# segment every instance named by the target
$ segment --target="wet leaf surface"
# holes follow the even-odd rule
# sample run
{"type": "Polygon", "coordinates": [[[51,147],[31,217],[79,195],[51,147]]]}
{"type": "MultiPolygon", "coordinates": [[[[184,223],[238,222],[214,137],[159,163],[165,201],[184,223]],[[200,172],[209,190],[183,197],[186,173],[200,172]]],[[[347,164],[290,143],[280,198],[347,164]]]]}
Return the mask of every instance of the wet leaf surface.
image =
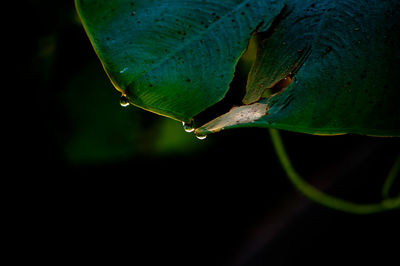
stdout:
{"type": "Polygon", "coordinates": [[[114,1],[76,0],[77,8],[89,37],[113,84],[122,93],[124,101],[150,111],[188,123],[194,118],[198,135],[231,128],[253,126],[274,128],[312,134],[333,134],[350,133],[383,136],[400,136],[400,113],[396,102],[400,97],[400,91],[397,81],[400,71],[397,65],[400,58],[400,24],[397,19],[400,15],[400,1],[352,1],[263,1],[259,0],[193,1],[182,0],[146,1],[133,1],[121,0],[114,1]],[[252,66],[247,70],[245,92],[240,101],[241,109],[232,109],[238,99],[224,98],[233,88],[232,83],[241,58],[252,66]],[[260,104],[266,105],[262,116],[254,116],[250,119],[235,119],[238,110],[250,110],[260,104]],[[215,110],[215,115],[200,125],[195,120],[207,109],[225,101],[222,113],[215,110]],[[245,53],[247,47],[251,48],[253,55],[245,53]],[[249,44],[252,36],[255,41],[249,44]]]}

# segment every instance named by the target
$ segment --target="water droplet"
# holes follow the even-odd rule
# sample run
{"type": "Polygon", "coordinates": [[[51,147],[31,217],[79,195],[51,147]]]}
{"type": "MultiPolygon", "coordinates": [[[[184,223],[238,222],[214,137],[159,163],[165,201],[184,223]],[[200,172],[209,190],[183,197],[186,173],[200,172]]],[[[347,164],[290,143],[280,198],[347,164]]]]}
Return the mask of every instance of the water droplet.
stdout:
{"type": "Polygon", "coordinates": [[[182,122],[183,127],[185,131],[185,132],[189,133],[194,131],[195,130],[193,126],[193,122],[188,123],[182,122]]]}
{"type": "Polygon", "coordinates": [[[196,139],[197,138],[200,140],[204,140],[207,136],[208,135],[196,135],[196,139]]]}
{"type": "Polygon", "coordinates": [[[126,95],[122,95],[120,99],[120,104],[122,107],[126,107],[130,105],[128,98],[127,99],[126,95]]]}

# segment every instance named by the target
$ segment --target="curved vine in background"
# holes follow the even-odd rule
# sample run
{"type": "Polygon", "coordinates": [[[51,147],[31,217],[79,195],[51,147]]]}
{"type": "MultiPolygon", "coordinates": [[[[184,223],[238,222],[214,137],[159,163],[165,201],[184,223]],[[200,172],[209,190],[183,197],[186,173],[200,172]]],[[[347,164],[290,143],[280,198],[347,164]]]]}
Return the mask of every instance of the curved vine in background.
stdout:
{"type": "Polygon", "coordinates": [[[283,168],[293,185],[303,194],[311,200],[321,205],[344,212],[355,214],[371,214],[389,210],[400,209],[400,196],[392,198],[388,197],[390,188],[394,181],[400,169],[400,153],[398,156],[387,178],[383,187],[383,199],[380,203],[364,204],[360,204],[347,201],[324,193],[318,190],[306,182],[296,171],[293,166],[287,153],[278,130],[274,129],[269,129],[273,145],[280,162],[283,168]]]}
{"type": "MultiPolygon", "coordinates": [[[[382,197],[385,199],[389,198],[389,193],[392,186],[395,180],[399,173],[400,169],[400,153],[399,153],[395,161],[393,166],[388,175],[382,189],[382,197]]],[[[400,197],[400,192],[398,196],[400,197]]]]}

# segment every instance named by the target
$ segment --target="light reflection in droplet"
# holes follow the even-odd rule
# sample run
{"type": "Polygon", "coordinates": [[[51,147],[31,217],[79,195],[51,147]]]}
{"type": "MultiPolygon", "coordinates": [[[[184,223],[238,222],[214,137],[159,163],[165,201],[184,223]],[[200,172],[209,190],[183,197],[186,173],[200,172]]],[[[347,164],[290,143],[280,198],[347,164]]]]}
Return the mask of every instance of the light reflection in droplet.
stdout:
{"type": "Polygon", "coordinates": [[[122,107],[126,107],[130,105],[129,102],[128,97],[127,99],[126,95],[122,95],[120,99],[120,104],[122,107]]]}
{"type": "Polygon", "coordinates": [[[196,135],[196,138],[200,140],[203,140],[207,138],[207,135],[196,135]]]}
{"type": "Polygon", "coordinates": [[[194,123],[188,123],[182,122],[183,127],[185,131],[185,132],[190,133],[194,131],[195,130],[192,124],[194,123]]]}

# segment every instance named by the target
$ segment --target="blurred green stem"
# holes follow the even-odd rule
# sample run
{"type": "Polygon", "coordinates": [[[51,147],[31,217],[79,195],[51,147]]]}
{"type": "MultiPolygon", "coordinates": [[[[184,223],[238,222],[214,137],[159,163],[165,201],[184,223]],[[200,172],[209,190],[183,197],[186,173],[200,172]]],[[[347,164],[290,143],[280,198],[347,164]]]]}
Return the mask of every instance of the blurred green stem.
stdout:
{"type": "MultiPolygon", "coordinates": [[[[371,204],[359,204],[351,202],[328,195],[318,190],[303,180],[303,179],[294,169],[283,144],[278,130],[270,129],[270,133],[275,150],[282,166],[291,181],[297,189],[311,200],[315,202],[330,208],[354,214],[370,214],[400,208],[400,197],[394,198],[386,198],[379,203],[371,204]]],[[[384,184],[390,188],[393,177],[388,176],[390,180],[384,184]],[[389,185],[386,184],[389,182],[389,185]]],[[[391,173],[397,171],[392,169],[391,173]]]]}
{"type": "Polygon", "coordinates": [[[385,199],[389,198],[389,195],[390,189],[399,173],[400,169],[400,153],[399,153],[395,161],[393,166],[390,171],[383,186],[382,191],[382,197],[385,199]]]}

